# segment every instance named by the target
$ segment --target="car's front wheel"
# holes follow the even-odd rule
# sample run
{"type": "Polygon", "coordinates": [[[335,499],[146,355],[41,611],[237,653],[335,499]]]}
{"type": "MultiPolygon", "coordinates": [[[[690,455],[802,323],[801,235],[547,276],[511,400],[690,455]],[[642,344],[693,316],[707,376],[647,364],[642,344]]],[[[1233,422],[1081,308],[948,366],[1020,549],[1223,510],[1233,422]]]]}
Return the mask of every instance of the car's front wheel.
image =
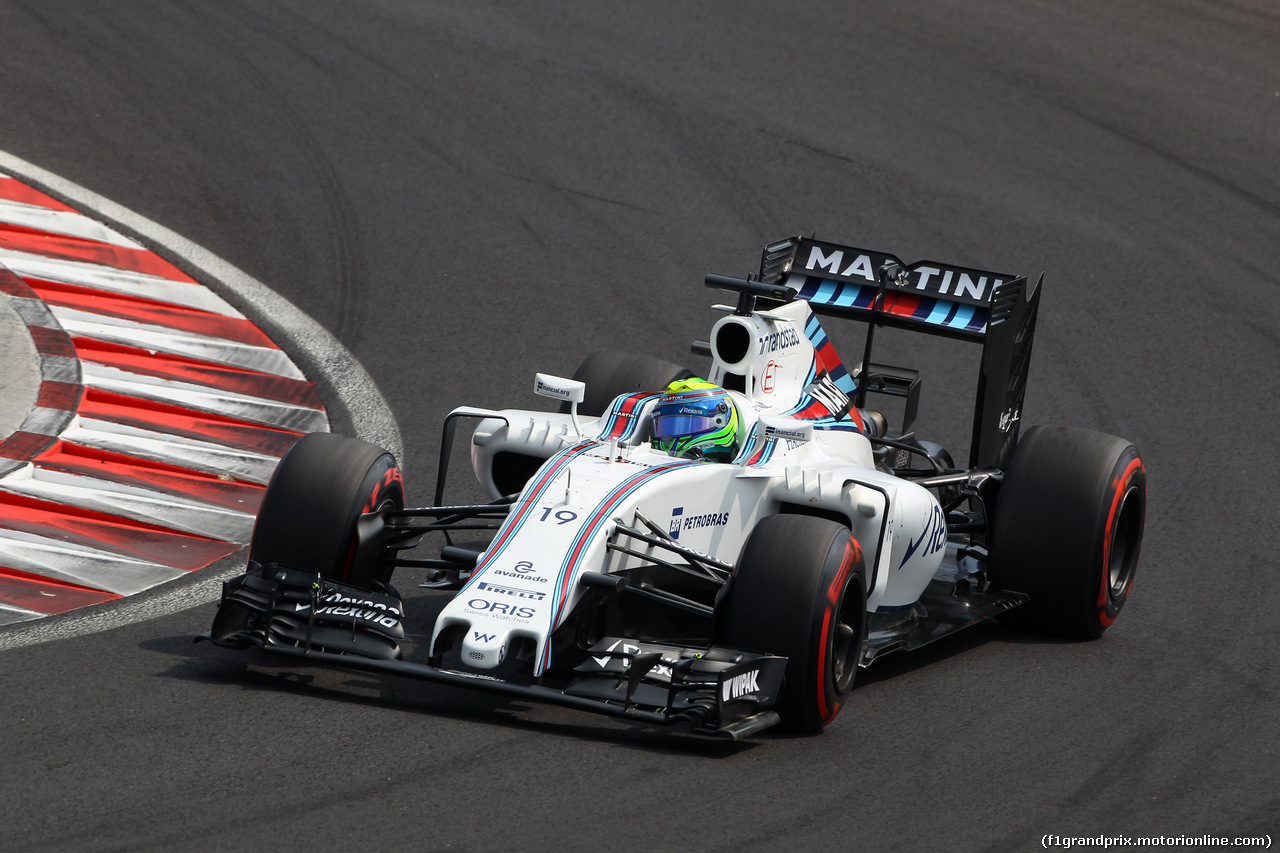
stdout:
{"type": "Polygon", "coordinates": [[[867,640],[866,573],[861,550],[846,527],[826,519],[797,515],[778,515],[764,518],[749,537],[726,591],[716,608],[715,641],[720,646],[788,657],[779,712],[786,728],[816,734],[834,719],[848,696],[867,640]]]}
{"type": "Polygon", "coordinates": [[[323,578],[359,588],[382,591],[389,580],[390,570],[379,563],[382,555],[381,537],[360,529],[362,515],[404,508],[403,480],[397,462],[388,451],[362,440],[328,433],[306,435],[282,458],[267,487],[252,536],[249,558],[261,564],[273,563],[319,573],[323,578]]]}

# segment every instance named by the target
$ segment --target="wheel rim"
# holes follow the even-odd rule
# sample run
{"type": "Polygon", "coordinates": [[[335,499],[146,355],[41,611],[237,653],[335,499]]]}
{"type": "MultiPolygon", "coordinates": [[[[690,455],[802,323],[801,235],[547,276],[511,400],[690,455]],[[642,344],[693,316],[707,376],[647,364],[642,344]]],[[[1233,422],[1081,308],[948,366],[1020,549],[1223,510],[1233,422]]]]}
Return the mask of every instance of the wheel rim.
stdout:
{"type": "MultiPolygon", "coordinates": [[[[342,573],[342,582],[347,583],[351,582],[351,573],[355,564],[358,541],[354,528],[342,573]]],[[[389,510],[393,511],[400,508],[400,503],[393,497],[389,495],[380,501],[373,512],[382,513],[389,510]]]]}
{"type": "Polygon", "coordinates": [[[1108,550],[1108,596],[1112,602],[1121,601],[1126,597],[1135,571],[1142,525],[1142,510],[1137,487],[1129,487],[1122,500],[1117,520],[1113,528],[1108,550]]]}
{"type": "Polygon", "coordinates": [[[836,624],[832,632],[830,652],[832,681],[837,695],[841,695],[850,688],[862,651],[860,640],[864,608],[857,595],[851,595],[851,590],[856,589],[852,576],[842,590],[836,614],[836,624]]]}

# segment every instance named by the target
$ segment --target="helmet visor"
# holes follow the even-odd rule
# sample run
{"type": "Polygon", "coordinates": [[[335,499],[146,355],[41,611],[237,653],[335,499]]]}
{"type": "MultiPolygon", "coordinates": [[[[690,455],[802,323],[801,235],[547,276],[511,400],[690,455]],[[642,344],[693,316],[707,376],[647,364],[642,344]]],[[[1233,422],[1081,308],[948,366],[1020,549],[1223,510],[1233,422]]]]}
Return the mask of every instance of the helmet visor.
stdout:
{"type": "Polygon", "coordinates": [[[721,428],[726,423],[723,415],[717,417],[686,414],[674,414],[672,415],[655,417],[652,426],[652,433],[654,437],[660,439],[698,435],[721,428]]]}

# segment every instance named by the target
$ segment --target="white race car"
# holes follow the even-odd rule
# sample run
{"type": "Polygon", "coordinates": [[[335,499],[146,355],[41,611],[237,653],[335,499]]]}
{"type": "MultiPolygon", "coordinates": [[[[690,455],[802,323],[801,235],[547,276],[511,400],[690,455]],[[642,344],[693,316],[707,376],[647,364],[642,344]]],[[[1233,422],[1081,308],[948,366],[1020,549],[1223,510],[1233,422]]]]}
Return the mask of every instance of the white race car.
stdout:
{"type": "Polygon", "coordinates": [[[263,498],[245,574],[228,581],[208,639],[225,646],[248,647],[514,695],[737,739],[781,721],[794,730],[815,733],[834,720],[858,670],[886,652],[911,649],[993,616],[1058,633],[1096,638],[1112,623],[1130,591],[1143,532],[1146,475],[1135,446],[1119,438],[1067,427],[1019,428],[1040,289],[1020,277],[926,261],[908,265],[889,255],[797,237],[766,246],[759,274],[742,279],[708,275],[707,284],[737,296],[695,351],[712,359],[700,378],[670,362],[620,352],[588,356],[572,380],[537,374],[534,393],[560,402],[561,411],[459,407],[446,416],[434,507],[405,508],[400,471],[388,452],[360,440],[327,434],[306,435],[281,462],[263,498]],[[983,347],[968,466],[957,468],[947,450],[913,435],[920,373],[871,361],[874,329],[887,324],[975,342],[983,347]],[[457,591],[406,656],[403,602],[390,580],[396,566],[429,570],[426,586],[457,591]],[[492,503],[447,507],[442,495],[457,424],[471,420],[474,471],[492,503]],[[848,372],[823,332],[817,314],[869,321],[862,363],[848,372]],[[414,559],[405,552],[436,531],[447,537],[439,559],[414,559]],[[869,402],[902,410],[894,429],[869,402]],[[478,532],[493,535],[479,545],[454,544],[478,532]]]}

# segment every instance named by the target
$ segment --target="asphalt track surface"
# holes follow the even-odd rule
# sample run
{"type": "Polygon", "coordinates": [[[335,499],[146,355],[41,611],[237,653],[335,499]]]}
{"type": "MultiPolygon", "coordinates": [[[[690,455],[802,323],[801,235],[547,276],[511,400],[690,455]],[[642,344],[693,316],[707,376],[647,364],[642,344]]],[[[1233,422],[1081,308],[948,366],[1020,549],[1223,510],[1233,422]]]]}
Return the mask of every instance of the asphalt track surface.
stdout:
{"type": "MultiPolygon", "coordinates": [[[[1086,426],[1135,440],[1147,462],[1150,502],[1139,580],[1120,620],[1098,643],[1051,642],[994,625],[876,665],[863,675],[840,719],[819,738],[763,737],[736,747],[636,728],[593,716],[399,680],[305,667],[190,644],[213,618],[207,602],[119,628],[0,651],[0,850],[677,849],[1032,850],[1054,836],[1278,836],[1280,740],[1275,476],[1280,300],[1280,14],[1271,2],[632,3],[232,2],[6,0],[0,7],[0,147],[168,227],[272,287],[333,333],[373,375],[403,430],[410,498],[428,498],[441,417],[452,405],[531,405],[532,371],[569,373],[587,351],[623,347],[701,366],[686,350],[714,321],[702,275],[752,271],[764,242],[799,231],[919,258],[1047,274],[1024,420],[1086,426]]],[[[975,360],[962,344],[886,335],[881,357],[926,370],[921,432],[963,447],[975,360]]],[[[443,599],[425,592],[413,601],[424,631],[443,599]]],[[[827,325],[851,362],[859,336],[827,325]]]]}

